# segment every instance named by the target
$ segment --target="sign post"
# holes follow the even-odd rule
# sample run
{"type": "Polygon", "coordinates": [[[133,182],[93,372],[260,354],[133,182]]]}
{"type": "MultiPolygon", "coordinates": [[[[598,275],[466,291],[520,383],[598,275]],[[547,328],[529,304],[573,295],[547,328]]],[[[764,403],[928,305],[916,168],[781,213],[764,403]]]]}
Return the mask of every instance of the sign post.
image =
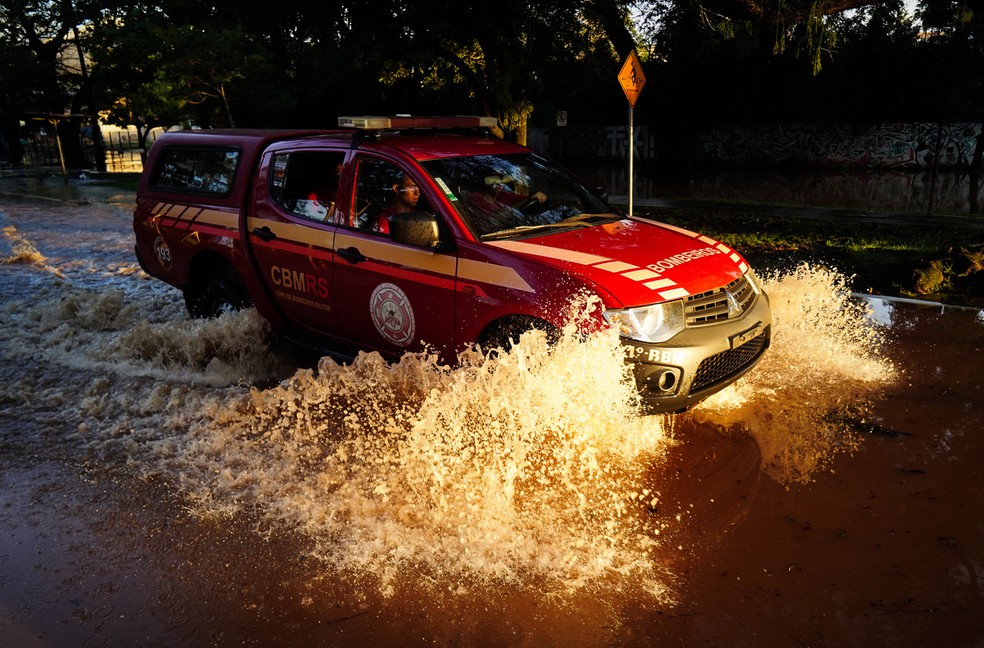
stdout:
{"type": "Polygon", "coordinates": [[[629,120],[628,131],[629,149],[628,154],[629,158],[628,181],[628,212],[630,216],[633,212],[634,166],[634,107],[637,99],[646,81],[642,67],[634,48],[626,58],[618,75],[618,79],[629,103],[629,120]]]}

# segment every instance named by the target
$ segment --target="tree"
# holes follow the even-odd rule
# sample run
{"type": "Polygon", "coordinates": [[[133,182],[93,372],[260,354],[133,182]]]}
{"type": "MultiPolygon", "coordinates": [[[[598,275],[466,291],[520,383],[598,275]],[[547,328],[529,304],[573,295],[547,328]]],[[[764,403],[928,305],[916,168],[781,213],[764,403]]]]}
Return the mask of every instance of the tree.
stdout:
{"type": "Polygon", "coordinates": [[[229,84],[245,77],[251,72],[251,68],[260,64],[262,56],[257,54],[248,37],[236,26],[228,28],[208,29],[186,24],[165,28],[162,32],[163,40],[166,45],[165,57],[155,80],[159,82],[162,76],[173,80],[173,86],[181,89],[185,104],[198,107],[211,100],[216,100],[220,107],[218,118],[221,126],[236,127],[229,92],[229,84]]]}
{"type": "MultiPolygon", "coordinates": [[[[6,0],[0,4],[0,40],[4,43],[2,53],[7,64],[2,67],[2,107],[5,137],[11,142],[17,142],[19,118],[31,114],[62,114],[70,107],[77,112],[93,108],[73,100],[85,97],[85,93],[77,92],[83,83],[77,66],[65,65],[68,60],[79,61],[70,37],[83,18],[83,13],[71,0],[6,0]]],[[[68,163],[73,166],[81,166],[86,164],[79,137],[79,120],[61,121],[58,131],[68,163]]],[[[10,151],[19,158],[19,144],[10,151]]]]}
{"type": "Polygon", "coordinates": [[[692,123],[839,120],[981,116],[981,20],[967,0],[922,0],[932,37],[919,41],[898,0],[816,2],[799,0],[502,0],[493,9],[475,0],[379,0],[375,2],[280,0],[274,12],[264,0],[57,0],[5,0],[0,3],[0,110],[7,140],[16,145],[16,116],[27,112],[100,111],[118,123],[137,123],[143,140],[150,128],[189,121],[201,126],[332,127],[338,114],[391,112],[430,113],[478,112],[499,117],[506,136],[523,141],[528,123],[549,123],[554,110],[567,109],[572,122],[604,124],[624,118],[624,99],[614,78],[624,56],[635,46],[640,52],[651,88],[637,106],[637,119],[671,125],[665,132],[683,137],[692,123]],[[933,89],[903,98],[907,85],[933,89]],[[830,14],[849,6],[858,8],[852,14],[830,14]],[[633,25],[629,9],[644,19],[633,25]],[[858,99],[876,89],[876,98],[858,99]]]}
{"type": "Polygon", "coordinates": [[[704,0],[703,4],[706,8],[729,18],[739,20],[750,20],[761,23],[789,25],[807,20],[812,16],[839,14],[846,11],[880,3],[885,0],[784,0],[780,2],[773,0],[704,0]]]}
{"type": "Polygon", "coordinates": [[[616,48],[631,48],[632,39],[628,29],[628,2],[616,0],[583,0],[579,2],[507,0],[497,3],[495,19],[490,20],[485,3],[472,1],[422,0],[410,3],[397,1],[376,15],[392,21],[394,40],[403,56],[388,59],[400,63],[388,73],[390,78],[426,80],[434,70],[446,70],[446,76],[458,80],[483,113],[497,117],[507,135],[525,142],[526,126],[543,82],[544,71],[555,71],[561,58],[575,67],[581,67],[587,44],[594,60],[602,59],[613,73],[620,56],[616,48]],[[601,38],[608,42],[604,49],[596,47],[601,38]]]}
{"type": "Polygon", "coordinates": [[[835,122],[920,121],[927,113],[922,94],[911,92],[914,85],[913,73],[917,68],[917,29],[902,0],[887,0],[876,5],[871,5],[836,18],[835,28],[839,34],[839,48],[816,91],[811,100],[835,122]],[[865,96],[865,101],[848,102],[845,98],[865,96]]]}
{"type": "Polygon", "coordinates": [[[969,0],[920,0],[918,14],[928,35],[920,47],[931,51],[938,64],[928,71],[926,77],[940,103],[944,115],[951,120],[975,121],[981,124],[971,165],[974,175],[981,174],[984,157],[984,75],[980,74],[984,67],[984,7],[969,0]]]}
{"type": "Polygon", "coordinates": [[[24,157],[21,149],[19,127],[20,117],[23,113],[38,110],[34,103],[35,88],[34,83],[37,78],[35,57],[26,43],[18,42],[11,31],[12,23],[7,20],[6,9],[0,21],[0,118],[2,118],[2,137],[0,141],[5,143],[4,157],[18,163],[24,157]]]}
{"type": "Polygon", "coordinates": [[[184,114],[170,80],[163,78],[161,61],[165,58],[159,29],[161,24],[159,12],[150,6],[139,4],[126,4],[111,10],[107,9],[98,20],[89,25],[92,35],[89,41],[90,57],[95,63],[93,74],[94,94],[105,120],[122,127],[136,126],[142,159],[146,159],[148,134],[154,127],[166,127],[181,121],[184,114]]]}

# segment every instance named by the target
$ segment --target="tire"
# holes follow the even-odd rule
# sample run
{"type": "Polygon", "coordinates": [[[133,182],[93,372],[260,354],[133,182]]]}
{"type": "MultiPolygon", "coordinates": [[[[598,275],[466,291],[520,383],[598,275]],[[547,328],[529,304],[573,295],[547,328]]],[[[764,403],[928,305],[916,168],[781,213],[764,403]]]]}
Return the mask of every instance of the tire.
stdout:
{"type": "Polygon", "coordinates": [[[224,313],[238,311],[251,306],[251,300],[242,282],[230,266],[222,264],[209,266],[201,270],[184,291],[186,307],[191,317],[197,319],[204,319],[216,317],[224,313]]]}
{"type": "Polygon", "coordinates": [[[517,343],[523,333],[533,330],[540,330],[545,332],[551,345],[558,341],[561,334],[558,328],[548,322],[529,316],[517,316],[497,321],[486,330],[479,339],[479,347],[487,354],[494,353],[500,350],[508,353],[513,345],[517,343]]]}

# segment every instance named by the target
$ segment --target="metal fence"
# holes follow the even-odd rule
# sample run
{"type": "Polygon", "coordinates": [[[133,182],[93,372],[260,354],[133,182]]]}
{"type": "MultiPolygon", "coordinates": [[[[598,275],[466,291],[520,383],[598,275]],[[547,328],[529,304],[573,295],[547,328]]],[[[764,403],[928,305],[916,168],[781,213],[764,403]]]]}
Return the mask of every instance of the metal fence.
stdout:
{"type": "MultiPolygon", "coordinates": [[[[140,172],[142,168],[141,151],[138,144],[138,138],[135,128],[124,130],[120,129],[114,130],[103,129],[103,138],[107,171],[120,172],[125,171],[140,172]]],[[[154,141],[150,138],[148,145],[154,141]]]]}
{"type": "MultiPolygon", "coordinates": [[[[136,127],[121,128],[102,125],[101,130],[106,170],[112,172],[140,172],[142,168],[142,159],[136,127]]],[[[20,143],[23,151],[21,166],[38,168],[45,167],[60,167],[61,161],[57,141],[53,127],[24,129],[20,143]]],[[[82,128],[80,134],[80,143],[86,159],[91,162],[91,167],[95,169],[95,148],[92,137],[92,129],[82,128]]],[[[148,148],[157,136],[153,130],[148,139],[148,148]]]]}

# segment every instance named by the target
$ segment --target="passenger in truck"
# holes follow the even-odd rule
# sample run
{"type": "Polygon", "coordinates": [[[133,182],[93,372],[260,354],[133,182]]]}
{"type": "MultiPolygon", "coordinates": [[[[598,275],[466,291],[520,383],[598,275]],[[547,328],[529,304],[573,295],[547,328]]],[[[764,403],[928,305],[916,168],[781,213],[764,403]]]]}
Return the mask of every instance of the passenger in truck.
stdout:
{"type": "Polygon", "coordinates": [[[316,207],[317,212],[321,219],[327,221],[334,214],[335,200],[343,165],[340,162],[335,165],[333,172],[328,173],[328,176],[322,184],[311,190],[307,196],[307,200],[316,207]]]}

